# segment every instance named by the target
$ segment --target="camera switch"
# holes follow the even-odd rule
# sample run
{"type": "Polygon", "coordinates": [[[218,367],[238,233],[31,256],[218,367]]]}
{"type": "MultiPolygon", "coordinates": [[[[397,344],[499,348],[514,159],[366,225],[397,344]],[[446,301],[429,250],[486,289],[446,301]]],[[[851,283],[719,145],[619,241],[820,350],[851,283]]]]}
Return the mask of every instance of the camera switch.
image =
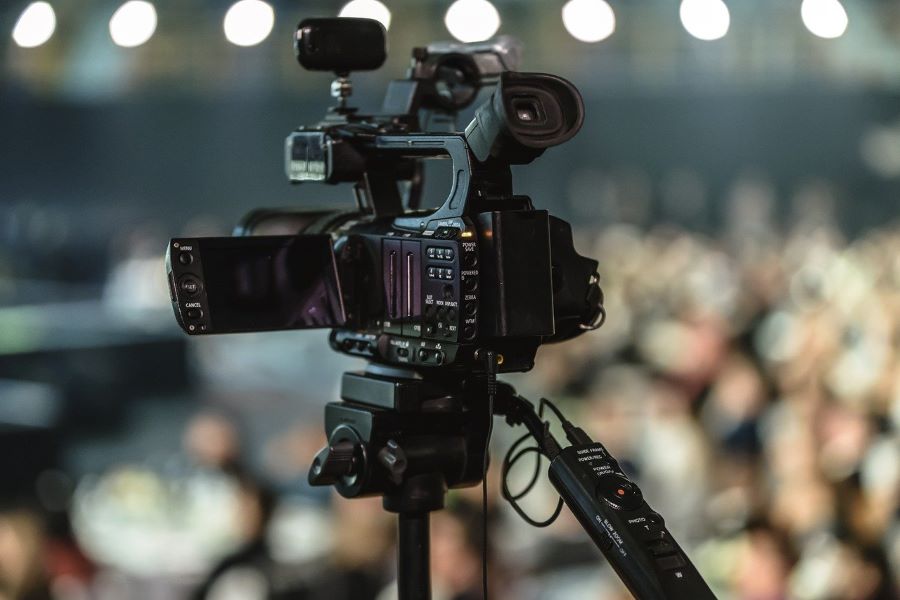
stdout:
{"type": "Polygon", "coordinates": [[[182,265],[190,265],[193,261],[193,255],[188,251],[183,251],[179,253],[178,259],[182,265]]]}
{"type": "Polygon", "coordinates": [[[670,570],[681,569],[687,566],[687,561],[679,554],[673,554],[668,556],[664,556],[656,559],[656,562],[659,567],[664,570],[670,570]]]}
{"type": "Polygon", "coordinates": [[[643,503],[643,499],[641,494],[637,487],[625,478],[617,475],[607,475],[600,478],[597,490],[597,495],[615,508],[623,510],[633,510],[639,508],[643,503]]]}
{"type": "Polygon", "coordinates": [[[648,545],[648,549],[653,556],[664,556],[677,553],[677,549],[671,542],[664,540],[659,540],[649,544],[648,545]]]}

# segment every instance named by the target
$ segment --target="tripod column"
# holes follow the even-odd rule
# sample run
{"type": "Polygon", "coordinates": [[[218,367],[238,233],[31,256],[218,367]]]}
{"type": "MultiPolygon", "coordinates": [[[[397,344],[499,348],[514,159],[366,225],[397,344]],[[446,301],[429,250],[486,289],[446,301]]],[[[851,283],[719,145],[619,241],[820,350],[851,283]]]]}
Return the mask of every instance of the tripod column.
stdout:
{"type": "Polygon", "coordinates": [[[429,514],[426,510],[421,512],[399,513],[398,566],[398,586],[399,600],[431,600],[430,573],[430,549],[429,514]]]}

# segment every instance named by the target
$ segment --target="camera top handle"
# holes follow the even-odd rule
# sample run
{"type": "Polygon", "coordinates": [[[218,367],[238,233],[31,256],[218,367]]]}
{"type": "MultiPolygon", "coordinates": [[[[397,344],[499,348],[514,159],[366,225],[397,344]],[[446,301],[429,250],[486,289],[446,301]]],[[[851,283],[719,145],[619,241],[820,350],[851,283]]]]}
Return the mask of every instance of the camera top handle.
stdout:
{"type": "Polygon", "coordinates": [[[363,177],[363,186],[376,217],[396,216],[395,224],[398,228],[421,231],[439,226],[452,226],[452,222],[465,214],[472,181],[472,160],[465,138],[460,134],[408,134],[404,135],[383,135],[374,137],[373,149],[379,158],[396,157],[422,158],[427,157],[449,157],[451,161],[452,182],[448,197],[438,209],[430,214],[412,215],[403,216],[404,209],[396,191],[396,181],[391,181],[392,187],[372,185],[383,175],[374,174],[370,169],[363,177]]]}

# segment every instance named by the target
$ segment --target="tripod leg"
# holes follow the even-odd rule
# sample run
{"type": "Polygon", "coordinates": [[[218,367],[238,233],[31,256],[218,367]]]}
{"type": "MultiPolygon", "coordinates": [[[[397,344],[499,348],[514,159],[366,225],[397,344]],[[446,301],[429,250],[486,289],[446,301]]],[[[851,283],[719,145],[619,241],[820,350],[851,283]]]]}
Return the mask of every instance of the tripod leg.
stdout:
{"type": "Polygon", "coordinates": [[[427,511],[408,513],[403,512],[399,514],[398,565],[398,584],[399,600],[431,600],[430,571],[430,546],[429,515],[427,511]]]}

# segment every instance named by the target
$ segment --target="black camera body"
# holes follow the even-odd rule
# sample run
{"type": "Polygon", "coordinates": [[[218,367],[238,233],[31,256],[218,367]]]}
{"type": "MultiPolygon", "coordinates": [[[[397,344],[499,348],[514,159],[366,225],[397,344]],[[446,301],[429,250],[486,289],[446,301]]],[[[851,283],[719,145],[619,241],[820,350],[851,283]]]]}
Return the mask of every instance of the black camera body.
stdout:
{"type": "Polygon", "coordinates": [[[286,175],[293,182],[353,183],[358,209],[346,212],[258,210],[247,215],[232,238],[175,239],[170,243],[167,261],[173,304],[179,323],[190,334],[330,327],[332,348],[374,362],[419,370],[478,371],[477,349],[488,347],[502,355],[501,371],[529,370],[539,344],[565,340],[600,325],[604,316],[596,262],[575,252],[570,226],[512,190],[510,165],[529,163],[549,147],[570,139],[581,126],[584,111],[579,93],[570,83],[556,76],[513,72],[519,49],[510,40],[466,45],[442,43],[415,49],[408,78],[390,83],[381,115],[362,114],[347,105],[349,71],[376,68],[384,61],[384,30],[377,22],[363,19],[308,19],[300,23],[294,41],[300,63],[310,69],[336,71],[332,92],[339,102],[320,124],[295,130],[285,141],[286,175]],[[447,198],[437,210],[419,209],[424,159],[451,159],[452,184],[447,198]],[[464,132],[427,132],[428,122],[451,123],[459,110],[473,103],[482,85],[498,85],[464,132]],[[289,235],[259,235],[275,230],[289,235]]]}

